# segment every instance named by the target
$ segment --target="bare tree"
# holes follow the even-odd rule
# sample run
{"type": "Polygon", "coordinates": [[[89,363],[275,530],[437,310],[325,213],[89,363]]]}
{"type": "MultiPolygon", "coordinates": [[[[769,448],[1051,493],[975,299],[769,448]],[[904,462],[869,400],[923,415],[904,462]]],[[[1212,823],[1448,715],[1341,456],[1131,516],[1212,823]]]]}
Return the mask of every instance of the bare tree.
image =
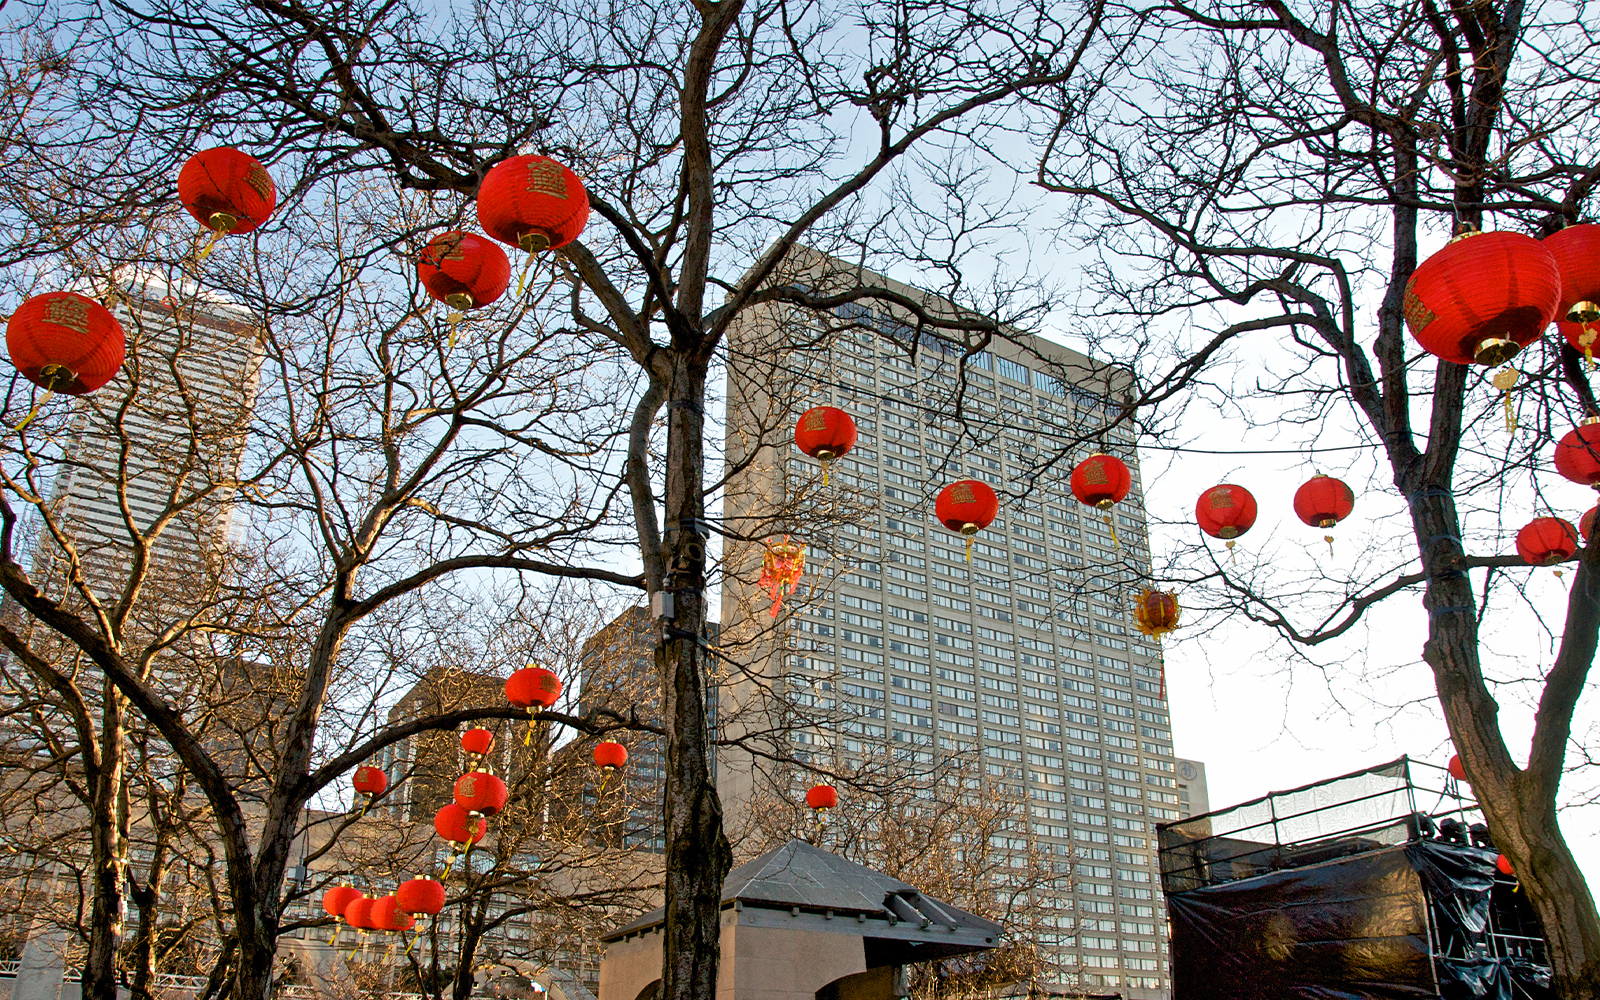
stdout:
{"type": "Polygon", "coordinates": [[[1512,439],[1499,431],[1500,397],[1474,369],[1421,356],[1403,329],[1407,284],[1425,253],[1459,225],[1546,234],[1591,212],[1598,169],[1587,138],[1595,55],[1575,9],[1521,3],[1340,3],[1316,9],[1269,0],[1258,4],[1164,5],[1132,12],[1123,59],[1096,90],[1060,95],[1055,116],[1040,122],[1039,184],[1061,194],[1094,232],[1098,300],[1109,327],[1180,326],[1185,335],[1169,350],[1156,333],[1129,330],[1125,348],[1184,358],[1203,398],[1230,358],[1263,357],[1215,396],[1226,414],[1298,429],[1308,450],[1354,440],[1381,457],[1374,484],[1397,489],[1409,511],[1348,578],[1328,566],[1304,580],[1275,582],[1249,563],[1229,564],[1193,551],[1177,575],[1189,581],[1189,601],[1264,624],[1303,649],[1346,636],[1381,601],[1421,590],[1429,635],[1423,649],[1449,730],[1500,849],[1509,857],[1544,922],[1560,996],[1600,996],[1600,915],[1559,829],[1557,800],[1574,714],[1591,669],[1600,619],[1600,555],[1592,545],[1579,555],[1564,619],[1546,623],[1560,647],[1540,678],[1488,655],[1486,621],[1520,598],[1502,516],[1508,495],[1522,508],[1554,434],[1597,410],[1581,356],[1564,344],[1527,350],[1517,395],[1525,427],[1512,439]],[[1526,683],[1534,732],[1524,763],[1502,735],[1499,699],[1526,683]],[[1392,543],[1404,539],[1413,556],[1394,560],[1392,543]]]}
{"type": "MultiPolygon", "coordinates": [[[[921,145],[991,141],[1004,134],[1004,108],[1023,95],[1065,84],[1078,69],[1101,8],[1036,3],[803,5],[728,2],[687,5],[486,5],[448,25],[404,4],[162,3],[119,7],[103,21],[59,20],[51,29],[76,71],[51,108],[60,116],[30,133],[20,155],[61,160],[65,176],[89,175],[103,204],[136,212],[202,137],[225,131],[274,165],[291,203],[262,239],[281,254],[223,274],[214,255],[205,272],[266,322],[262,402],[245,471],[221,488],[268,522],[280,555],[300,559],[294,626],[317,636],[293,661],[277,773],[265,793],[265,831],[251,844],[232,789],[116,632],[37,588],[8,548],[0,578],[24,609],[77,644],[171,743],[218,814],[238,924],[240,997],[266,995],[285,852],[301,804],[340,771],[402,734],[396,727],[314,767],[319,720],[338,671],[353,659],[363,622],[401,595],[476,571],[588,578],[673,596],[676,610],[658,636],[666,767],[667,943],[662,997],[705,997],[715,986],[718,894],[730,860],[709,765],[705,688],[708,382],[726,328],[749,307],[781,297],[816,309],[888,292],[862,286],[826,300],[769,280],[801,242],[866,246],[896,213],[888,184],[944,168],[910,155],[921,145]],[[398,287],[413,233],[448,224],[492,163],[531,145],[563,157],[587,179],[599,226],[537,269],[533,289],[450,353],[398,287]],[[643,565],[637,576],[600,568],[603,552],[625,540],[643,565]]],[[[82,219],[83,197],[50,187],[38,199],[75,202],[52,218],[82,219]]],[[[998,327],[976,319],[949,328],[963,344],[998,327]]]]}

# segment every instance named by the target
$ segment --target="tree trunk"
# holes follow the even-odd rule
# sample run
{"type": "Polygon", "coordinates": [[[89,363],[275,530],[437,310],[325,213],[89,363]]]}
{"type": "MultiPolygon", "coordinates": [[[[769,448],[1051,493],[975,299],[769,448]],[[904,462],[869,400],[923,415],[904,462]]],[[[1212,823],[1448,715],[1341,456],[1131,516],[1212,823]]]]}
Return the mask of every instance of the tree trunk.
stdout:
{"type": "Polygon", "coordinates": [[[82,975],[82,996],[88,1000],[117,1000],[117,957],[125,924],[126,904],[124,890],[128,820],[125,793],[125,749],[123,735],[124,698],[109,680],[103,686],[99,765],[92,788],[91,829],[92,892],[88,944],[82,975]]]}
{"type": "Polygon", "coordinates": [[[707,610],[705,590],[704,445],[705,365],[679,354],[670,386],[664,505],[667,591],[675,598],[675,614],[667,623],[654,654],[662,682],[662,719],[666,734],[665,838],[666,842],[666,905],[661,1000],[708,1000],[716,995],[721,888],[731,865],[731,851],[723,829],[721,805],[711,775],[711,740],[705,699],[709,652],[702,646],[707,610]]]}

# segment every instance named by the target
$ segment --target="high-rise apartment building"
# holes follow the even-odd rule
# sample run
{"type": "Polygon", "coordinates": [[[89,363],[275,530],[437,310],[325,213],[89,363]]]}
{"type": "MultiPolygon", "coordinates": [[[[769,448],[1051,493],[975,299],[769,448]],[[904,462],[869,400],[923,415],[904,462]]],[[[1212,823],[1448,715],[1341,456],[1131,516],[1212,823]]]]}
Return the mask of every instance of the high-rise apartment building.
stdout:
{"type": "MultiPolygon", "coordinates": [[[[723,593],[723,647],[751,666],[728,682],[723,724],[729,734],[767,742],[763,753],[727,753],[719,777],[732,824],[766,793],[794,796],[816,771],[894,781],[895,768],[914,776],[965,760],[988,792],[1015,802],[1013,818],[990,846],[1053,860],[1063,877],[1032,898],[1036,942],[1053,960],[1052,986],[1150,1000],[1168,996],[1169,981],[1154,824],[1178,817],[1175,767],[1158,644],[1137,634],[1130,607],[1150,566],[1134,436],[1121,417],[1126,374],[1039,338],[1015,333],[963,349],[959,334],[936,335],[907,309],[865,302],[840,305],[828,320],[776,305],[730,329],[726,517],[729,533],[757,539],[790,533],[808,544],[807,587],[775,618],[756,580],[760,546],[731,544],[723,593]],[[792,428],[803,410],[823,403],[841,407],[857,421],[859,440],[827,477],[792,446],[792,428]],[[961,478],[982,478],[1001,495],[1001,516],[975,537],[971,550],[933,518],[934,497],[945,484],[961,478]],[[1134,491],[1105,515],[1075,502],[1068,485],[1072,465],[1098,450],[1117,455],[1134,471],[1134,491]]],[[[798,279],[821,293],[866,282],[955,324],[964,316],[953,304],[904,285],[815,257],[798,279]]]]}

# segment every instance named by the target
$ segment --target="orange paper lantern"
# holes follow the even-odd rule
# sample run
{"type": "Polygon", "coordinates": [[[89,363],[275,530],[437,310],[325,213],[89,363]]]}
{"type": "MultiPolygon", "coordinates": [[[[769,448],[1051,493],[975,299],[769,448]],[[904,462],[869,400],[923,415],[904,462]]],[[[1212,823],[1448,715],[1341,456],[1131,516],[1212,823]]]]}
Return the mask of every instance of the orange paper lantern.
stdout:
{"type": "Polygon", "coordinates": [[[12,362],[26,379],[46,390],[76,395],[92,392],[111,380],[121,368],[125,353],[125,334],[111,311],[92,299],[70,292],[50,292],[28,298],[17,308],[6,325],[6,346],[12,362]]]}
{"type": "Polygon", "coordinates": [[[602,741],[595,746],[593,752],[594,763],[604,769],[611,770],[623,767],[628,759],[628,751],[622,744],[612,741],[602,741]]]}
{"type": "Polygon", "coordinates": [[[838,791],[832,786],[823,784],[811,787],[806,794],[806,802],[809,807],[815,810],[826,810],[838,807],[838,791]]]}
{"type": "Polygon", "coordinates": [[[1571,481],[1585,485],[1600,488],[1600,422],[1591,422],[1582,425],[1568,432],[1557,444],[1554,454],[1554,465],[1560,474],[1571,481]]]}
{"type": "Polygon", "coordinates": [[[1561,294],[1561,278],[1555,258],[1543,244],[1526,236],[1509,232],[1465,233],[1422,262],[1414,271],[1404,292],[1403,315],[1412,335],[1423,348],[1443,360],[1461,364],[1499,365],[1537,339],[1555,316],[1561,294]]]}
{"type": "Polygon", "coordinates": [[[397,888],[396,897],[402,910],[412,914],[437,915],[446,903],[446,890],[442,883],[430,878],[419,878],[405,881],[397,888]]]}
{"type": "Polygon", "coordinates": [[[1565,561],[1575,553],[1579,545],[1577,529],[1569,522],[1557,517],[1542,517],[1535,519],[1520,529],[1516,537],[1516,546],[1519,556],[1529,565],[1550,566],[1565,561]]]}
{"type": "Polygon", "coordinates": [[[1073,494],[1081,502],[1096,509],[1105,510],[1126,497],[1131,490],[1132,482],[1131,473],[1125,463],[1114,457],[1100,452],[1089,457],[1075,467],[1071,475],[1070,483],[1073,494]]]}
{"type": "Polygon", "coordinates": [[[1541,241],[1555,259],[1561,280],[1561,290],[1556,319],[1558,330],[1569,343],[1593,361],[1593,352],[1600,334],[1600,225],[1580,224],[1566,227],[1541,241]]]}
{"type": "Polygon", "coordinates": [[[555,672],[543,667],[531,666],[514,672],[505,684],[508,702],[519,708],[531,708],[536,705],[546,708],[553,706],[558,699],[562,690],[562,684],[555,672]]]}
{"type": "Polygon", "coordinates": [[[1148,589],[1138,595],[1135,605],[1135,618],[1140,632],[1147,636],[1158,637],[1176,630],[1179,621],[1180,610],[1175,593],[1148,589]]]}
{"type": "Polygon", "coordinates": [[[492,816],[503,810],[508,800],[508,789],[504,781],[493,775],[483,771],[472,771],[457,780],[454,786],[455,803],[470,812],[487,816],[492,816]]]}
{"type": "Polygon", "coordinates": [[[501,242],[531,252],[562,247],[577,238],[585,227],[590,211],[589,199],[582,183],[570,169],[550,158],[538,155],[513,156],[494,165],[483,178],[477,195],[477,213],[480,224],[488,234],[501,242]]]}
{"type": "Polygon", "coordinates": [[[180,170],[177,184],[180,201],[193,217],[217,234],[242,234],[250,232],[265,222],[276,208],[277,193],[271,176],[258,160],[232,147],[217,147],[194,154],[180,170]]]}
{"type": "Polygon", "coordinates": [[[419,279],[431,298],[462,311],[491,304],[503,295],[509,285],[512,268],[506,254],[491,240],[475,234],[458,231],[450,231],[434,236],[420,254],[416,264],[419,279]]]}

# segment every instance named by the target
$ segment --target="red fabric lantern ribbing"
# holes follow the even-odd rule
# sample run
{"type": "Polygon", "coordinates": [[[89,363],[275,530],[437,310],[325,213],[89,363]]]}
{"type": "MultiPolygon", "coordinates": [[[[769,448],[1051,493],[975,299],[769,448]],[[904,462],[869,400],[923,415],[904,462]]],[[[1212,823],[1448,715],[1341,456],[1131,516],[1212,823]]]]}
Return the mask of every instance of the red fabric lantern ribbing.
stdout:
{"type": "Polygon", "coordinates": [[[387,931],[405,931],[416,925],[415,918],[403,911],[396,896],[388,895],[375,899],[371,909],[371,921],[376,929],[387,931]]]}
{"type": "Polygon", "coordinates": [[[531,252],[562,247],[578,237],[587,222],[590,206],[583,184],[571,170],[547,157],[536,155],[510,157],[491,168],[480,183],[477,199],[477,214],[484,231],[501,242],[531,252]]]}
{"type": "Polygon", "coordinates": [[[836,789],[829,785],[817,785],[809,789],[806,795],[806,805],[815,810],[822,810],[835,808],[838,804],[838,794],[836,789]]]}
{"type": "Polygon", "coordinates": [[[107,383],[121,368],[125,353],[125,334],[113,314],[98,302],[72,292],[49,292],[26,299],[11,316],[6,329],[6,345],[12,362],[27,379],[46,390],[76,395],[90,393],[107,383]]]}
{"type": "Polygon", "coordinates": [[[508,790],[506,784],[496,776],[482,771],[473,771],[464,775],[455,782],[454,795],[456,804],[469,811],[492,817],[504,808],[508,800],[508,790]]]}
{"type": "Polygon", "coordinates": [[[1295,513],[1305,523],[1315,527],[1330,528],[1349,515],[1353,508],[1354,496],[1348,485],[1336,478],[1318,474],[1297,489],[1293,502],[1295,513]]]}
{"type": "Polygon", "coordinates": [[[857,441],[857,428],[852,418],[844,410],[830,406],[817,406],[809,409],[802,414],[795,427],[794,438],[796,445],[802,453],[826,463],[839,459],[849,452],[857,441]]]}
{"type": "Polygon", "coordinates": [[[491,240],[473,233],[450,231],[434,236],[419,255],[417,266],[419,280],[431,297],[458,310],[465,310],[490,304],[502,296],[510,283],[511,266],[506,254],[491,240]]]}
{"type": "Polygon", "coordinates": [[[372,919],[372,909],[376,900],[362,896],[349,903],[344,913],[345,920],[351,927],[368,930],[375,929],[375,925],[372,919]]]}
{"type": "Polygon", "coordinates": [[[1557,444],[1554,455],[1554,465],[1562,476],[1574,482],[1600,488],[1600,423],[1587,423],[1568,432],[1557,444]]]}
{"type": "Polygon", "coordinates": [[[1071,475],[1070,483],[1073,494],[1082,503],[1103,510],[1124,499],[1132,488],[1131,472],[1123,462],[1113,456],[1097,453],[1089,457],[1075,467],[1071,475]]]}
{"type": "Polygon", "coordinates": [[[1138,595],[1135,605],[1135,619],[1141,633],[1148,636],[1158,637],[1176,630],[1180,615],[1180,610],[1175,593],[1148,589],[1138,595]]]}
{"type": "Polygon", "coordinates": [[[1600,345],[1600,225],[1581,224],[1566,227],[1543,240],[1543,244],[1555,259],[1561,279],[1561,292],[1556,320],[1558,329],[1570,344],[1579,350],[1592,354],[1600,345]]]}
{"type": "Polygon", "coordinates": [[[1425,350],[1444,360],[1462,364],[1499,365],[1536,340],[1555,315],[1561,295],[1561,277],[1553,254],[1537,240],[1508,231],[1460,236],[1419,265],[1406,285],[1402,312],[1413,337],[1425,350]]]}
{"type": "Polygon", "coordinates": [[[1600,506],[1596,506],[1587,511],[1580,519],[1579,528],[1583,541],[1587,543],[1593,533],[1597,517],[1600,517],[1600,506]]]}
{"type": "Polygon", "coordinates": [[[936,500],[935,511],[937,519],[951,531],[970,536],[990,525],[998,514],[999,507],[997,495],[987,484],[975,479],[963,479],[948,485],[941,491],[936,500]]]}
{"type": "Polygon", "coordinates": [[[209,228],[220,233],[245,234],[265,223],[275,209],[277,196],[274,183],[263,165],[253,157],[231,147],[217,147],[194,154],[181,168],[178,178],[179,199],[192,216],[209,228]]]}
{"type": "Polygon", "coordinates": [[[472,817],[468,810],[458,803],[453,802],[441,808],[436,814],[434,824],[436,832],[440,837],[453,844],[476,843],[486,835],[488,826],[487,819],[481,816],[472,817]]]}
{"type": "Polygon", "coordinates": [[[490,751],[495,735],[489,730],[478,728],[474,728],[463,733],[460,740],[463,750],[470,754],[485,755],[490,751]]]}
{"type": "Polygon", "coordinates": [[[1578,532],[1571,523],[1557,517],[1541,517],[1532,521],[1520,529],[1516,537],[1516,546],[1519,556],[1529,565],[1548,566],[1565,561],[1575,553],[1579,545],[1578,532]]]}
{"type": "Polygon", "coordinates": [[[375,796],[383,793],[388,788],[388,777],[381,769],[369,765],[357,769],[353,777],[353,783],[356,791],[362,794],[375,796]]]}
{"type": "Polygon", "coordinates": [[[333,916],[342,918],[350,904],[355,900],[363,897],[363,893],[353,887],[347,886],[340,886],[329,889],[324,895],[322,903],[325,912],[333,916]]]}
{"type": "Polygon", "coordinates": [[[1453,755],[1448,763],[1447,768],[1449,774],[1458,780],[1466,780],[1466,774],[1459,755],[1453,755]]]}
{"type": "Polygon", "coordinates": [[[1201,494],[1196,505],[1196,519],[1201,529],[1210,536],[1230,540],[1237,538],[1249,530],[1256,520],[1258,510],[1256,500],[1248,490],[1241,486],[1224,483],[1210,489],[1201,494]]]}
{"type": "Polygon", "coordinates": [[[604,741],[597,744],[593,751],[593,757],[595,764],[605,769],[615,769],[623,767],[627,763],[628,755],[626,747],[619,743],[612,741],[604,741]]]}
{"type": "Polygon", "coordinates": [[[401,883],[397,890],[396,895],[401,909],[412,914],[437,915],[444,907],[446,900],[446,890],[441,882],[428,878],[418,878],[401,883]]]}
{"type": "Polygon", "coordinates": [[[536,704],[548,709],[555,704],[562,690],[562,683],[554,672],[542,667],[529,667],[515,671],[506,682],[507,699],[513,705],[520,708],[530,708],[536,704]]]}

